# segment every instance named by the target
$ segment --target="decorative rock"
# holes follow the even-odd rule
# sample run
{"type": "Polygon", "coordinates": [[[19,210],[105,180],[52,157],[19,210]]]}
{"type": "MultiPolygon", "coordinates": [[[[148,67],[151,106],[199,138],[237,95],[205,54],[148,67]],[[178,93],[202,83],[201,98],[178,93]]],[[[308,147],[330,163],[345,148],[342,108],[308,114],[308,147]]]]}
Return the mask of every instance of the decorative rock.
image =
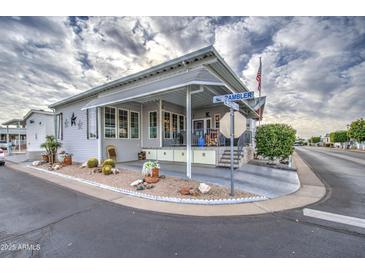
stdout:
{"type": "Polygon", "coordinates": [[[53,170],[57,170],[61,169],[62,166],[59,164],[54,164],[52,168],[53,170]]]}
{"type": "Polygon", "coordinates": [[[143,190],[146,188],[144,186],[140,184],[140,185],[137,186],[137,190],[143,190]]]}
{"type": "Polygon", "coordinates": [[[182,187],[179,191],[180,194],[185,195],[191,195],[190,193],[190,189],[191,190],[193,189],[189,187],[182,187]]]}
{"type": "Polygon", "coordinates": [[[148,184],[144,187],[147,189],[155,188],[154,187],[154,185],[152,184],[148,184]]]}
{"type": "Polygon", "coordinates": [[[199,188],[198,188],[201,193],[204,194],[208,193],[210,191],[211,187],[208,185],[204,183],[200,183],[199,188]]]}
{"type": "Polygon", "coordinates": [[[86,168],[87,166],[87,162],[85,162],[79,167],[82,168],[86,168]]]}
{"type": "Polygon", "coordinates": [[[115,175],[121,172],[120,171],[118,168],[117,168],[112,168],[112,173],[115,175]]]}
{"type": "Polygon", "coordinates": [[[160,175],[159,178],[161,179],[165,179],[167,177],[164,175],[160,175]]]}
{"type": "Polygon", "coordinates": [[[130,186],[136,186],[144,182],[143,181],[142,179],[139,179],[135,181],[130,184],[130,186]]]}
{"type": "Polygon", "coordinates": [[[199,192],[195,189],[190,189],[189,191],[190,195],[194,196],[198,196],[199,194],[199,192]]]}
{"type": "Polygon", "coordinates": [[[39,166],[41,163],[41,161],[33,161],[32,164],[32,166],[39,166]]]}

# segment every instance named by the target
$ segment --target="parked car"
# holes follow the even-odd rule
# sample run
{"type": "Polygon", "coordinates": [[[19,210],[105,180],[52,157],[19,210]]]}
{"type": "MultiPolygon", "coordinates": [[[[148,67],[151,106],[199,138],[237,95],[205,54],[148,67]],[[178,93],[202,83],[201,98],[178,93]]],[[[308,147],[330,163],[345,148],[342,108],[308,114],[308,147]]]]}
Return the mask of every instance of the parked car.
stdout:
{"type": "Polygon", "coordinates": [[[0,148],[0,165],[5,165],[5,154],[4,150],[0,148]]]}
{"type": "Polygon", "coordinates": [[[0,149],[7,150],[7,142],[5,141],[0,141],[0,149]]]}

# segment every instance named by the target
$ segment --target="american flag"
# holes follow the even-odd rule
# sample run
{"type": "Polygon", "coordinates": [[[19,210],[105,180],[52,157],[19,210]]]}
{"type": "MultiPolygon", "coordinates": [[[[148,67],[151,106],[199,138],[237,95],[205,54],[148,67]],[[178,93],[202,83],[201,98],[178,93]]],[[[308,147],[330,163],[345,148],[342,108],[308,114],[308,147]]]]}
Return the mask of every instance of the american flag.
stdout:
{"type": "Polygon", "coordinates": [[[260,63],[256,78],[257,83],[258,81],[258,86],[259,96],[261,96],[261,79],[262,71],[262,67],[261,56],[260,58],[260,63]]]}

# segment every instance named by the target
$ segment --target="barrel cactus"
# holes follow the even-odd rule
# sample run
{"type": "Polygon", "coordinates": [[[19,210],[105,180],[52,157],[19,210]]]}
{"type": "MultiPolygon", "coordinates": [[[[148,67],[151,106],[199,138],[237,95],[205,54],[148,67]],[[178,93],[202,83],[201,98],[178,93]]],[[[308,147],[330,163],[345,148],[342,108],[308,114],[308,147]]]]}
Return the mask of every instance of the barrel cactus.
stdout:
{"type": "Polygon", "coordinates": [[[103,162],[103,166],[108,165],[113,166],[111,167],[115,168],[115,161],[112,159],[107,159],[103,162]]]}
{"type": "Polygon", "coordinates": [[[112,173],[112,166],[110,165],[105,165],[102,167],[102,171],[104,175],[108,175],[112,173]]]}
{"type": "Polygon", "coordinates": [[[94,168],[98,166],[98,159],[94,158],[90,158],[87,162],[88,169],[89,168],[94,168]]]}

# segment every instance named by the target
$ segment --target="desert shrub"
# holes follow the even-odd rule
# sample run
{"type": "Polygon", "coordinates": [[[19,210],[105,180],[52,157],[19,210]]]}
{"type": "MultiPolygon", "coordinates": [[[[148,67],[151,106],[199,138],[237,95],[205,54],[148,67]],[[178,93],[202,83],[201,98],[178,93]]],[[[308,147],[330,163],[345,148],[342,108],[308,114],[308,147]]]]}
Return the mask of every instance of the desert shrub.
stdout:
{"type": "Polygon", "coordinates": [[[294,145],[296,138],[296,130],[290,126],[285,124],[267,124],[258,127],[256,133],[256,144],[257,154],[266,157],[273,161],[276,158],[285,159],[293,153],[294,149],[294,145]]]}
{"type": "Polygon", "coordinates": [[[115,168],[115,161],[112,159],[107,159],[103,162],[103,166],[108,165],[113,166],[111,167],[115,168]]]}
{"type": "Polygon", "coordinates": [[[112,173],[112,166],[110,165],[104,165],[102,168],[102,172],[104,175],[108,175],[112,173]]]}
{"type": "Polygon", "coordinates": [[[98,159],[94,158],[90,158],[87,162],[88,169],[89,168],[94,168],[98,166],[98,159]]]}

